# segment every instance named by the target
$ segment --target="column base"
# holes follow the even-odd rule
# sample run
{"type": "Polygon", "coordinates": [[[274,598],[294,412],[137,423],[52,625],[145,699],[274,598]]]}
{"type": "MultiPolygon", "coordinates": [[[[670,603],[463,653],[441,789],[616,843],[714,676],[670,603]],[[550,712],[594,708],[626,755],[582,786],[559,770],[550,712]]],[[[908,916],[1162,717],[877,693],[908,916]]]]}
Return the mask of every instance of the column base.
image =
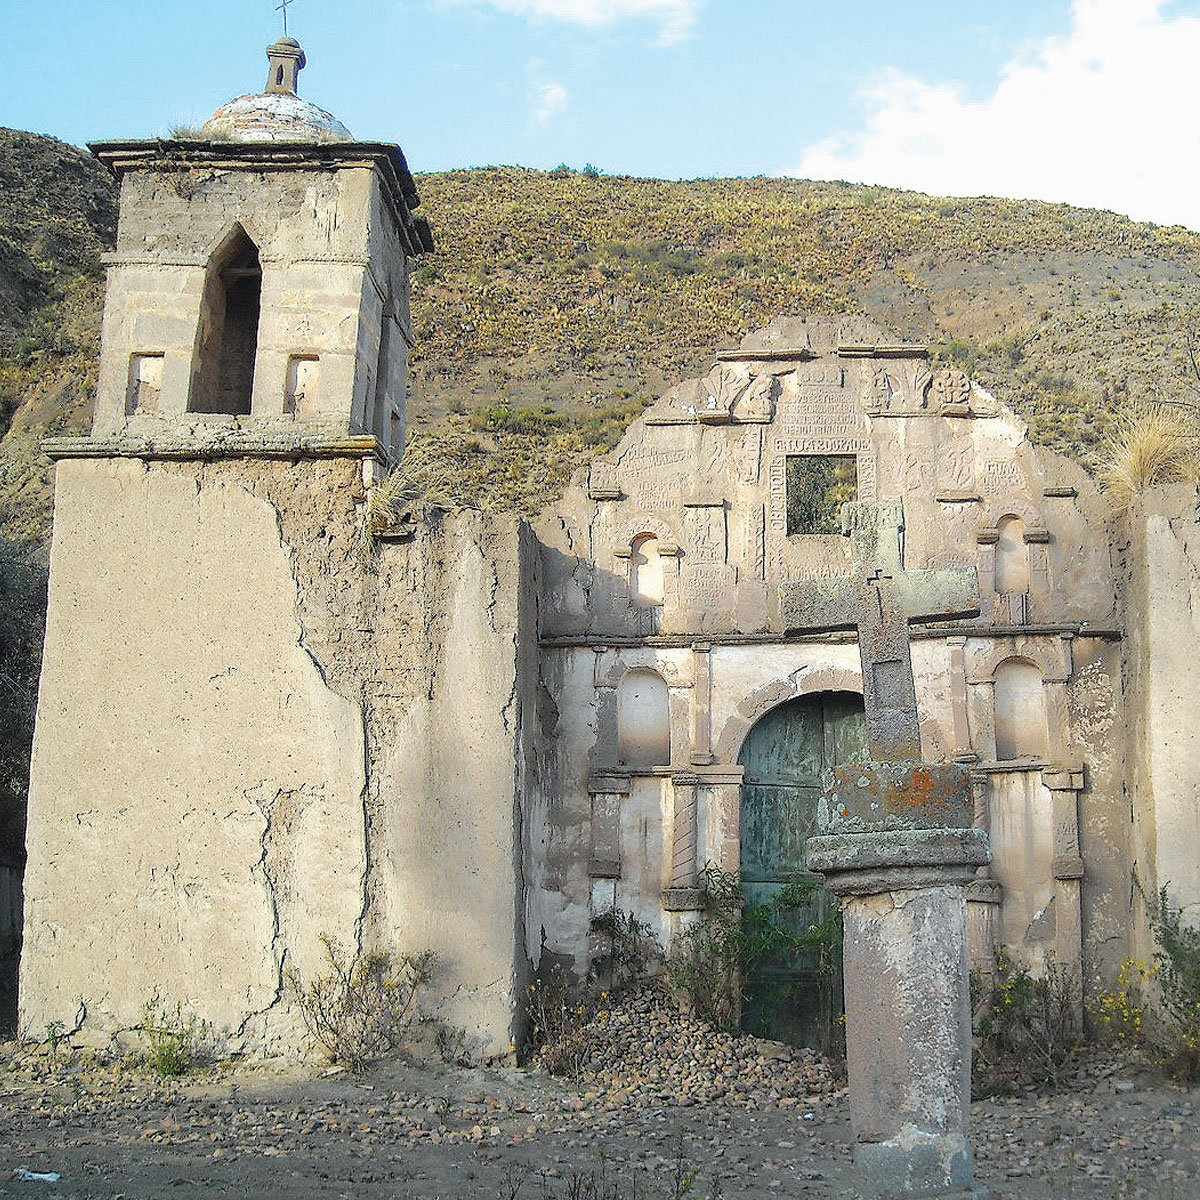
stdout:
{"type": "Polygon", "coordinates": [[[974,1185],[971,1154],[962,1137],[943,1137],[913,1132],[886,1143],[860,1143],[854,1148],[858,1190],[864,1200],[987,1200],[988,1192],[974,1185]]]}

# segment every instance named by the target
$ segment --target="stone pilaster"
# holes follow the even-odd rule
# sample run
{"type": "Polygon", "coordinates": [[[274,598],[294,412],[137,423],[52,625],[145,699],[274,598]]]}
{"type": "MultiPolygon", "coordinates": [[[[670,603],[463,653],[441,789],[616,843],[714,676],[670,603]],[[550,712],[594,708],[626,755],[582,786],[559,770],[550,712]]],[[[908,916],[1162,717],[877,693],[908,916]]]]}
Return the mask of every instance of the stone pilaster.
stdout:
{"type": "Polygon", "coordinates": [[[1076,1020],[1083,1027],[1081,883],[1084,873],[1084,864],[1080,850],[1078,822],[1078,795],[1083,787],[1083,771],[1079,766],[1072,768],[1047,768],[1042,775],[1042,782],[1051,794],[1054,840],[1052,870],[1054,878],[1055,946],[1055,964],[1065,972],[1065,981],[1069,989],[1076,1020]]]}
{"type": "Polygon", "coordinates": [[[688,911],[702,907],[703,899],[698,886],[698,861],[697,776],[690,774],[678,774],[672,777],[673,817],[670,839],[664,865],[663,907],[669,911],[688,911]]]}

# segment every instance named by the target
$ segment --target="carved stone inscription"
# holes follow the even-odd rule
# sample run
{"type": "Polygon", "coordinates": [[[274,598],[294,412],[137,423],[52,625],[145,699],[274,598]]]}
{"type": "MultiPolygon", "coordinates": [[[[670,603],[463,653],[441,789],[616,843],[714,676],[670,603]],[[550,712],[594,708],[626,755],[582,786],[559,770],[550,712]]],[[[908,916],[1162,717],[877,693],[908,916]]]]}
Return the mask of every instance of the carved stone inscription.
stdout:
{"type": "Polygon", "coordinates": [[[680,597],[682,606],[686,608],[712,611],[730,607],[735,593],[737,570],[731,566],[719,563],[686,564],[681,572],[680,585],[680,597]]]}
{"type": "Polygon", "coordinates": [[[1022,490],[1022,478],[1020,469],[1017,463],[1006,460],[989,460],[983,464],[983,469],[980,483],[984,492],[990,495],[995,495],[1022,490]]]}
{"type": "Polygon", "coordinates": [[[776,425],[779,431],[788,435],[807,438],[832,438],[837,439],[861,436],[864,430],[864,417],[857,405],[838,389],[826,385],[806,386],[789,389],[788,403],[780,405],[776,425]]]}
{"type": "Polygon", "coordinates": [[[684,465],[689,453],[684,449],[671,449],[659,450],[635,445],[622,459],[619,472],[622,490],[644,510],[676,508],[682,502],[684,465]]]}

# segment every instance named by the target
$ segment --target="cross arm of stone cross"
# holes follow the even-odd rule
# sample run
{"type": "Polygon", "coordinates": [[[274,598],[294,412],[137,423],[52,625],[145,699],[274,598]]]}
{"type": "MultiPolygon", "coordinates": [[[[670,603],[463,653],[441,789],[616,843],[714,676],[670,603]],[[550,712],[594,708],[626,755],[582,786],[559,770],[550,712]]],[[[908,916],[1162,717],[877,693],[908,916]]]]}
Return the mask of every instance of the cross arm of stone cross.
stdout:
{"type": "Polygon", "coordinates": [[[790,581],[780,586],[781,615],[786,633],[855,629],[859,640],[868,738],[873,761],[920,761],[919,724],[911,659],[910,624],[978,615],[980,598],[975,567],[906,571],[902,561],[903,503],[897,499],[874,504],[855,503],[842,506],[843,530],[852,537],[853,573],[848,576],[830,579],[790,581]]]}

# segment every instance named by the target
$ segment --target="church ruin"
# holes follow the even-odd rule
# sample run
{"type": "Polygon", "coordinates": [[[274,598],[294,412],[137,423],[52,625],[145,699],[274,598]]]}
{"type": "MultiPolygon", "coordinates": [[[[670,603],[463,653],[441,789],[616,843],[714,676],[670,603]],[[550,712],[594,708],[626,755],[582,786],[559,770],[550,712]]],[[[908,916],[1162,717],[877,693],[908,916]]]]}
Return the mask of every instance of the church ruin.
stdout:
{"type": "MultiPolygon", "coordinates": [[[[181,1002],[240,1046],[283,1050],[303,1037],[286,979],[321,972],[323,935],[356,949],[433,949],[440,960],[430,1005],[482,1057],[504,1054],[520,1036],[525,985],[548,962],[587,972],[590,918],[611,908],[632,912],[665,942],[702,911],[705,864],[741,872],[750,897],[766,896],[803,865],[823,771],[861,757],[867,735],[862,694],[888,689],[894,664],[882,655],[864,680],[854,630],[798,621],[788,587],[850,576],[854,560],[839,518],[844,502],[889,502],[904,571],[978,571],[979,615],[938,609],[911,630],[921,758],[969,769],[977,826],[988,831],[995,859],[968,886],[970,954],[984,966],[1001,950],[1039,970],[1049,953],[1082,995],[1150,946],[1137,886],[1200,902],[1200,786],[1190,709],[1200,637],[1200,524],[1194,488],[1159,489],[1118,524],[1080,467],[1030,443],[1021,420],[967,378],[860,318],[777,319],[661,398],[536,521],[451,512],[370,538],[371,498],[404,448],[409,272],[433,241],[400,148],[362,141],[294,91],[304,52],[288,38],[271,46],[268,90],[222,107],[195,141],[101,142],[92,148],[121,181],[120,227],[109,275],[93,434],[47,442],[58,469],[48,619],[30,789],[20,1025],[35,1035],[53,1021],[101,1039],[136,1022],[151,995],[181,1002]]],[[[810,1035],[804,1003],[780,1013],[752,980],[747,1003],[763,1029],[810,1035]]],[[[812,974],[801,960],[792,971],[802,997],[812,974]]]]}

